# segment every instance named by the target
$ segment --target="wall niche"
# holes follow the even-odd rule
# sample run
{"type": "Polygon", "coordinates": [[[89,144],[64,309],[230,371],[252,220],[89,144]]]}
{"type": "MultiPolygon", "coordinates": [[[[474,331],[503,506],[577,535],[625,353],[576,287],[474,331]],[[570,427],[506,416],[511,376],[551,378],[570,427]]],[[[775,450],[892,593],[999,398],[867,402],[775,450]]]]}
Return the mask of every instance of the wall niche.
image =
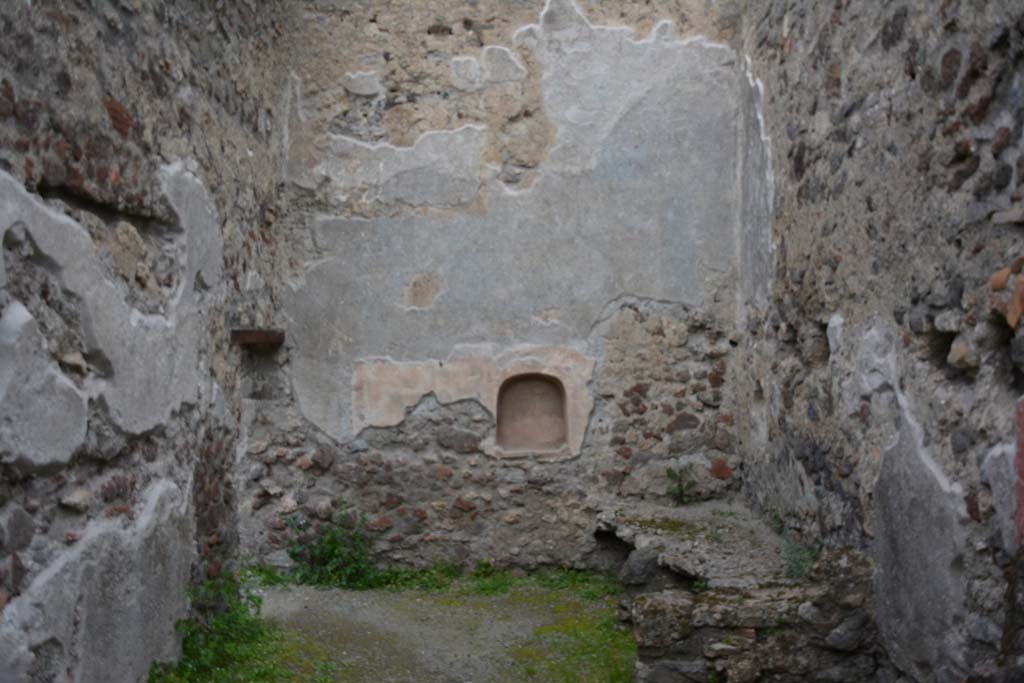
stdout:
{"type": "Polygon", "coordinates": [[[566,392],[561,382],[556,378],[540,374],[524,374],[512,377],[503,382],[499,390],[497,409],[497,444],[504,451],[555,451],[567,445],[566,392]]]}

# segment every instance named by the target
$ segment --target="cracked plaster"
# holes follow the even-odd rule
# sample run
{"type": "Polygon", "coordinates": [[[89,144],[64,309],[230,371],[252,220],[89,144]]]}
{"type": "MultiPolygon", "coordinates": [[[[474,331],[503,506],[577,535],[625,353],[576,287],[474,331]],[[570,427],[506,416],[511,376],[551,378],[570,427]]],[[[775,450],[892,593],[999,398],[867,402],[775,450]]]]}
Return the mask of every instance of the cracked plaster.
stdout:
{"type": "MultiPolygon", "coordinates": [[[[591,25],[570,0],[551,0],[537,23],[517,30],[512,43],[531,52],[541,66],[544,113],[557,127],[556,139],[529,189],[512,189],[485,160],[486,127],[474,125],[422,134],[412,147],[365,143],[342,135],[329,135],[315,166],[330,206],[347,205],[346,211],[310,215],[309,226],[320,257],[311,259],[284,299],[292,350],[288,370],[304,416],[335,439],[347,439],[380,414],[393,421],[400,410],[391,405],[357,415],[352,405],[366,405],[368,390],[356,372],[369,359],[390,358],[392,363],[438,364],[460,345],[488,343],[495,349],[487,377],[501,374],[496,358],[518,346],[548,346],[587,351],[589,331],[609,302],[628,296],[715,308],[724,319],[734,319],[732,292],[741,278],[766,277],[766,266],[741,276],[739,238],[741,231],[767,236],[768,192],[765,188],[767,153],[756,148],[765,143],[759,116],[746,110],[757,105],[761,96],[733,50],[700,38],[674,39],[672,23],[661,22],[639,41],[629,29],[591,25]],[[408,285],[422,272],[436,273],[440,295],[426,306],[407,306],[408,285]],[[362,387],[351,395],[340,387],[362,387]]],[[[506,47],[488,46],[481,58],[457,58],[453,66],[467,89],[487,79],[516,77],[518,62],[506,47]]],[[[492,387],[484,381],[470,393],[487,396],[492,387]]],[[[402,395],[396,406],[408,406],[416,397],[402,395]]],[[[582,432],[569,439],[578,450],[582,432]]]]}

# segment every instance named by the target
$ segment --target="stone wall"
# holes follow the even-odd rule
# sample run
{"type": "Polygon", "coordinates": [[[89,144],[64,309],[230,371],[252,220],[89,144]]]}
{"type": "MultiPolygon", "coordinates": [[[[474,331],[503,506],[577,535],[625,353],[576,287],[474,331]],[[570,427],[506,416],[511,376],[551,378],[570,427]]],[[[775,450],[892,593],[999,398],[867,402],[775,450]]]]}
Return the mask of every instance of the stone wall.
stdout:
{"type": "Polygon", "coordinates": [[[680,32],[693,27],[667,19],[632,28],[564,1],[518,7],[439,4],[316,3],[305,6],[294,48],[287,192],[292,196],[287,220],[305,239],[304,265],[282,304],[290,341],[261,367],[268,387],[247,403],[247,433],[239,457],[243,546],[250,556],[286,565],[287,520],[297,514],[314,526],[346,511],[366,517],[383,557],[418,564],[447,557],[525,564],[586,564],[600,549],[594,536],[598,511],[632,495],[670,502],[668,469],[682,468],[698,499],[738,488],[741,452],[727,380],[747,297],[766,304],[770,259],[766,258],[770,194],[758,91],[742,59],[726,45],[680,32]],[[565,390],[567,442],[555,452],[507,453],[496,440],[498,391],[508,378],[534,372],[556,379],[565,390]],[[311,42],[306,29],[325,38],[311,42]]]}
{"type": "Polygon", "coordinates": [[[188,583],[215,574],[236,548],[235,506],[228,473],[238,432],[240,356],[228,343],[228,326],[272,323],[286,250],[270,229],[281,207],[276,192],[282,160],[286,104],[272,47],[285,28],[287,14],[278,3],[174,3],[137,1],[96,3],[10,2],[0,9],[0,229],[3,246],[0,297],[0,681],[143,680],[152,662],[177,656],[174,622],[188,613],[188,583]]]}
{"type": "Polygon", "coordinates": [[[1021,570],[1013,469],[1015,404],[1021,390],[1020,342],[1014,276],[1020,254],[1022,87],[1023,16],[1017,3],[917,2],[875,3],[751,2],[736,38],[763,83],[776,189],[773,236],[777,266],[770,311],[752,330],[741,351],[752,405],[744,489],[761,508],[779,512],[791,528],[835,545],[853,544],[874,558],[880,636],[895,664],[912,680],[957,681],[1012,665],[1022,653],[1012,614],[1022,608],[1003,578],[1021,570]]]}
{"type": "Polygon", "coordinates": [[[397,425],[362,429],[358,437],[342,445],[309,425],[288,389],[245,401],[248,428],[238,470],[239,518],[244,555],[287,567],[287,543],[295,534],[287,528],[289,518],[301,519],[308,530],[325,521],[363,516],[383,560],[420,565],[443,560],[469,565],[483,559],[514,566],[569,565],[607,568],[622,560],[618,543],[603,543],[598,528],[599,516],[644,500],[672,507],[668,468],[679,469],[692,483],[687,495],[694,500],[719,497],[738,490],[741,470],[740,441],[734,430],[736,399],[730,390],[730,339],[708,315],[693,312],[681,305],[634,300],[618,302],[591,335],[589,347],[600,352],[587,387],[593,396],[586,436],[578,452],[531,453],[496,455],[491,448],[496,425],[494,412],[475,399],[443,400],[431,391],[407,408],[397,425]]]}

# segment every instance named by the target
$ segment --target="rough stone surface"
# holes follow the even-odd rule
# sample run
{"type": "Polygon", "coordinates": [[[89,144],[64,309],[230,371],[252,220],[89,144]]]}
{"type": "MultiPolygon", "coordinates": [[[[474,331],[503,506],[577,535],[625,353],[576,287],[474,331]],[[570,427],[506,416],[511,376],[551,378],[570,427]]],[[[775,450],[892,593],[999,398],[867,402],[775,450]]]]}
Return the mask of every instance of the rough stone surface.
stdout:
{"type": "Polygon", "coordinates": [[[1020,318],[1015,272],[1021,247],[1012,220],[1020,205],[1021,25],[1020,6],[1011,2],[988,3],[982,8],[920,2],[888,4],[745,3],[735,37],[764,87],[764,123],[771,145],[774,270],[767,309],[749,315],[746,335],[733,361],[746,371],[733,378],[752,400],[738,415],[737,430],[746,437],[743,479],[745,493],[767,514],[778,514],[786,527],[825,544],[870,547],[878,564],[878,616],[883,645],[906,680],[958,681],[1012,666],[1020,646],[970,635],[968,623],[990,623],[1009,633],[1014,608],[1006,587],[1012,557],[1005,540],[1014,506],[996,448],[1014,441],[1014,407],[1021,392],[1011,344],[1020,318]]]}
{"type": "Polygon", "coordinates": [[[575,565],[618,570],[629,555],[660,548],[658,574],[630,594],[674,590],[665,615],[635,610],[635,619],[680,626],[641,651],[638,680],[903,681],[1013,680],[1024,656],[1022,608],[1024,288],[1021,245],[1024,20],[1018,2],[825,3],[799,0],[601,2],[445,0],[190,3],[138,0],[116,3],[6,3],[0,11],[0,622],[19,677],[40,680],[139,679],[152,659],[175,655],[169,624],[184,611],[183,585],[247,559],[287,565],[288,520],[318,526],[362,513],[381,561],[575,565]],[[507,458],[495,447],[498,387],[518,371],[549,372],[566,387],[566,449],[507,458]],[[176,564],[146,584],[136,552],[123,562],[128,582],[157,616],[139,629],[137,608],[94,597],[107,536],[136,551],[159,539],[176,564]],[[230,327],[286,328],[288,343],[273,353],[230,345],[230,327]],[[806,582],[788,582],[786,553],[822,547],[825,559],[806,582]],[[175,492],[169,529],[142,521],[161,486],[175,492]],[[655,526],[702,522],[690,537],[666,534],[655,526]],[[84,634],[66,630],[76,597],[84,634]],[[718,525],[710,511],[737,513],[718,525]],[[123,634],[131,652],[110,649],[123,634]]]}
{"type": "Polygon", "coordinates": [[[673,589],[643,593],[631,602],[631,615],[640,652],[634,680],[649,683],[664,681],[705,681],[720,677],[730,681],[772,681],[791,683],[810,680],[861,681],[877,680],[878,666],[869,653],[875,640],[874,625],[865,611],[848,600],[852,592],[868,590],[870,566],[852,555],[836,554],[823,555],[807,581],[769,584],[736,588],[711,588],[695,592],[673,589]],[[812,621],[804,618],[810,609],[816,615],[812,621]]]}
{"type": "Polygon", "coordinates": [[[1015,522],[1018,500],[1016,492],[1018,476],[1015,466],[1016,448],[1003,444],[992,449],[986,456],[982,464],[983,482],[992,490],[992,503],[998,523],[999,540],[1006,555],[1015,555],[1019,542],[1017,526],[1015,522]]]}
{"type": "Polygon", "coordinates": [[[192,558],[189,549],[193,532],[191,511],[183,492],[170,482],[159,482],[146,492],[136,520],[127,524],[115,518],[93,524],[71,550],[51,565],[4,611],[0,620],[0,657],[6,664],[0,672],[0,682],[17,683],[28,680],[64,680],[66,660],[76,662],[75,680],[144,680],[153,659],[169,660],[176,655],[175,621],[187,613],[187,587],[192,558]]]}
{"type": "Polygon", "coordinates": [[[10,2],[0,9],[0,430],[0,662],[0,681],[145,680],[151,662],[179,655],[174,622],[188,614],[188,585],[215,571],[233,551],[235,505],[228,481],[246,361],[226,342],[231,324],[273,324],[275,290],[288,272],[287,248],[271,238],[270,227],[282,205],[276,194],[278,177],[265,169],[283,170],[286,108],[270,43],[282,35],[289,14],[280,3],[240,3],[225,7],[141,0],[100,6],[10,2]]]}

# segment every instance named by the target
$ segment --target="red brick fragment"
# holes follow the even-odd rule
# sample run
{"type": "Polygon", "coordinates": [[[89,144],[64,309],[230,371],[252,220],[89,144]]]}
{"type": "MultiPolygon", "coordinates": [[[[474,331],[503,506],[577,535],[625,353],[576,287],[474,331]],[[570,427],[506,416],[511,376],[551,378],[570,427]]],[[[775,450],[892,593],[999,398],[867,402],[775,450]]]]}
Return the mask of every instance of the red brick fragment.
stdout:
{"type": "Polygon", "coordinates": [[[999,291],[1005,288],[1011,274],[1011,269],[1007,267],[994,272],[991,276],[989,282],[989,288],[993,291],[999,291]]]}
{"type": "Polygon", "coordinates": [[[371,531],[378,532],[385,531],[393,527],[393,523],[391,519],[385,516],[380,516],[371,521],[366,524],[366,528],[371,531]]]}
{"type": "Polygon", "coordinates": [[[132,116],[124,106],[114,99],[106,96],[103,100],[103,104],[106,109],[112,125],[121,135],[126,137],[131,129],[134,122],[132,116]]]}
{"type": "Polygon", "coordinates": [[[1007,322],[1010,328],[1015,330],[1020,320],[1022,314],[1024,314],[1024,277],[1017,277],[1015,283],[1013,293],[1006,315],[1007,322]]]}
{"type": "Polygon", "coordinates": [[[724,458],[718,458],[713,460],[709,469],[712,476],[721,480],[726,480],[732,477],[734,471],[727,464],[724,458]]]}

